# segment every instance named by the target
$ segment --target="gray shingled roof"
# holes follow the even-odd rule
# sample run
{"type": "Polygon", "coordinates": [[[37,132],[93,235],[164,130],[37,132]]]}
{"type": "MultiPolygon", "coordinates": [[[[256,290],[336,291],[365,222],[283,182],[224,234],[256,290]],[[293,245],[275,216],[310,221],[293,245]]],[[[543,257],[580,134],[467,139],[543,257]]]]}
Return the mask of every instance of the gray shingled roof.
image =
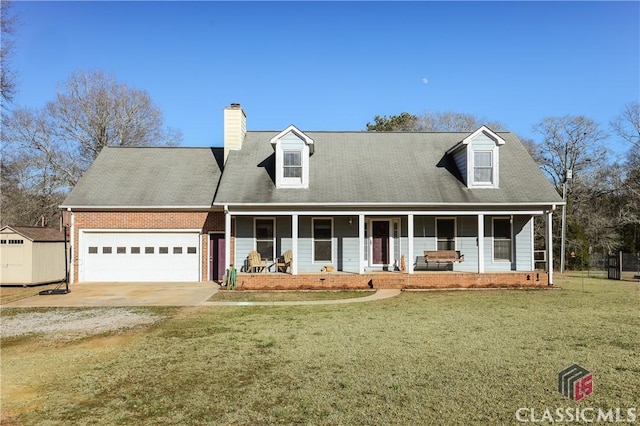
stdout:
{"type": "Polygon", "coordinates": [[[103,150],[60,207],[211,207],[220,178],[223,149],[217,148],[143,147],[110,147],[103,150]]]}
{"type": "Polygon", "coordinates": [[[269,142],[278,132],[251,132],[247,133],[241,150],[230,153],[216,198],[216,204],[335,204],[350,203],[383,204],[387,203],[418,204],[496,204],[509,203],[554,204],[562,201],[516,136],[507,132],[497,133],[507,142],[500,148],[499,189],[469,189],[463,183],[452,160],[445,153],[471,133],[386,133],[364,132],[304,132],[314,140],[315,152],[310,159],[309,189],[276,189],[274,182],[274,150],[269,142]]]}

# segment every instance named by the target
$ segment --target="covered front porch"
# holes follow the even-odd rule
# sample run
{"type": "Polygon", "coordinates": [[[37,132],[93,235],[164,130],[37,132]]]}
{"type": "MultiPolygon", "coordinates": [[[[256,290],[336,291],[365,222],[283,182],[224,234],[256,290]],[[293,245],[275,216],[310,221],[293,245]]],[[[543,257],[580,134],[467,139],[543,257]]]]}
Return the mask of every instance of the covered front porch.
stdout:
{"type": "Polygon", "coordinates": [[[302,211],[298,212],[231,210],[225,207],[225,247],[227,266],[234,265],[238,273],[238,288],[244,283],[250,288],[334,288],[370,288],[385,277],[387,288],[487,287],[496,286],[528,286],[553,284],[552,265],[551,210],[528,210],[446,211],[302,211]],[[538,270],[534,255],[534,218],[537,214],[546,217],[545,244],[546,263],[543,270],[538,270]],[[425,260],[425,251],[446,251],[455,251],[462,258],[458,261],[434,263],[425,260]],[[250,252],[258,252],[265,266],[259,274],[248,263],[250,252]],[[288,250],[292,260],[286,268],[278,268],[278,261],[288,250]]]}

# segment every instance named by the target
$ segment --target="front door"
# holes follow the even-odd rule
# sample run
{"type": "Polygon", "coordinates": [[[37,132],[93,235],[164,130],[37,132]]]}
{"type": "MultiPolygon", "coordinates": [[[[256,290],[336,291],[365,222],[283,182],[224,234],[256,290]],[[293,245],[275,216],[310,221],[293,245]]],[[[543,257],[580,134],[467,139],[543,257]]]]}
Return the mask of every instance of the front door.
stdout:
{"type": "Polygon", "coordinates": [[[388,220],[381,220],[379,221],[372,221],[372,263],[375,265],[385,265],[389,264],[389,240],[390,228],[388,220]]]}
{"type": "Polygon", "coordinates": [[[210,247],[209,260],[210,280],[215,281],[220,281],[223,279],[225,272],[225,239],[224,234],[210,234],[210,240],[209,249],[210,247]]]}

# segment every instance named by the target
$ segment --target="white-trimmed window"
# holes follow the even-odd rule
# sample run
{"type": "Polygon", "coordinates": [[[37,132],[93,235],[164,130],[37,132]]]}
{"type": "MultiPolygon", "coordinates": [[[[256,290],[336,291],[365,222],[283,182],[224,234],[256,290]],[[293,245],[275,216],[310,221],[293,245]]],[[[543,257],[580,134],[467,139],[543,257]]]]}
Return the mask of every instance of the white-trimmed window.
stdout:
{"type": "Polygon", "coordinates": [[[283,179],[289,179],[293,181],[301,182],[302,178],[302,170],[303,166],[302,161],[302,150],[283,150],[283,179]]]}
{"type": "Polygon", "coordinates": [[[276,188],[288,188],[305,189],[309,187],[309,159],[314,150],[313,140],[292,125],[275,136],[270,141],[275,151],[275,178],[276,188]]]}
{"type": "Polygon", "coordinates": [[[473,171],[473,183],[476,185],[487,185],[489,186],[494,184],[494,170],[493,151],[474,151],[473,156],[474,160],[473,171]]]}
{"type": "Polygon", "coordinates": [[[312,220],[313,224],[313,262],[319,262],[332,263],[332,253],[333,219],[329,218],[315,218],[312,220]]]}
{"type": "Polygon", "coordinates": [[[512,224],[510,218],[493,218],[493,262],[512,262],[512,224]]]}
{"type": "Polygon", "coordinates": [[[254,222],[255,249],[260,255],[262,259],[272,261],[275,256],[275,218],[256,218],[254,222]]]}
{"type": "Polygon", "coordinates": [[[436,218],[436,246],[437,250],[456,250],[456,245],[455,241],[456,239],[456,220],[453,218],[436,218]]]}
{"type": "Polygon", "coordinates": [[[468,188],[499,188],[499,147],[506,143],[505,139],[485,126],[481,127],[469,135],[446,153],[451,154],[463,177],[468,188]]]}

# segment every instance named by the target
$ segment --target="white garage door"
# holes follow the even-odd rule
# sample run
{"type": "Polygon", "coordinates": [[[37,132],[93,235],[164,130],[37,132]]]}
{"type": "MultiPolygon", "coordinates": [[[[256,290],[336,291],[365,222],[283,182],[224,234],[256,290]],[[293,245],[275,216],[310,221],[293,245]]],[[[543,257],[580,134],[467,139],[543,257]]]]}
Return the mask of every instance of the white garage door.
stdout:
{"type": "Polygon", "coordinates": [[[199,281],[200,257],[199,233],[177,233],[167,232],[121,233],[85,232],[82,240],[80,270],[80,280],[86,282],[156,282],[199,281]]]}

